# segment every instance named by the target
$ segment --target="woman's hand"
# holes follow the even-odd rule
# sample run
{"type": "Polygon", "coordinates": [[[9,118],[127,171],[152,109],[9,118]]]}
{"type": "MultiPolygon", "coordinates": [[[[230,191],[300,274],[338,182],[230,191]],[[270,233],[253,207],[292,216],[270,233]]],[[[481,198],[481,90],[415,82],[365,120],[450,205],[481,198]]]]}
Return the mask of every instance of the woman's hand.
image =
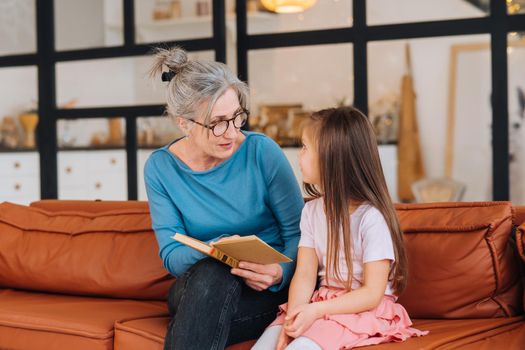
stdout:
{"type": "Polygon", "coordinates": [[[281,329],[281,331],[278,340],[276,350],[283,350],[287,347],[291,340],[291,338],[287,335],[285,330],[283,326],[281,329]]]}
{"type": "Polygon", "coordinates": [[[317,303],[311,303],[309,304],[305,304],[299,305],[293,309],[288,311],[285,320],[284,328],[287,335],[291,337],[296,338],[302,335],[306,330],[310,328],[314,321],[320,318],[320,313],[317,303]]]}
{"type": "Polygon", "coordinates": [[[271,286],[280,283],[282,280],[282,276],[283,272],[282,267],[278,264],[266,264],[268,265],[245,262],[243,261],[239,263],[239,267],[231,269],[231,273],[237,276],[242,277],[248,286],[257,291],[262,291],[267,289],[271,286]]]}

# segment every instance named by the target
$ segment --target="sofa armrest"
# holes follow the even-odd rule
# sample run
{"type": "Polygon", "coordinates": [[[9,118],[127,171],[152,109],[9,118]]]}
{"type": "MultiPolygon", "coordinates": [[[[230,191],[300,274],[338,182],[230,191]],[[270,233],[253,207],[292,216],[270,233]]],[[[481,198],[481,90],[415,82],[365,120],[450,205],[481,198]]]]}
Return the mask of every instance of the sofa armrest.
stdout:
{"type": "Polygon", "coordinates": [[[525,262],[525,222],[516,228],[516,242],[517,248],[519,255],[524,262],[525,262]]]}

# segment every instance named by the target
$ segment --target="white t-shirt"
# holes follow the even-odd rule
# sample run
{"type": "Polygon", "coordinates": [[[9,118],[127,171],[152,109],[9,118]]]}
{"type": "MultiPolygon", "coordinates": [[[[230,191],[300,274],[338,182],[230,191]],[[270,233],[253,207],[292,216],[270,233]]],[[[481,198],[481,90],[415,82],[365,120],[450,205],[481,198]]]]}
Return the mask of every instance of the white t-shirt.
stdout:
{"type": "MultiPolygon", "coordinates": [[[[363,268],[365,263],[375,261],[387,259],[393,262],[395,257],[390,231],[384,217],[378,209],[368,204],[364,203],[353,212],[350,219],[353,255],[353,276],[352,289],[354,290],[361,287],[363,282],[363,268]]],[[[322,198],[318,198],[307,203],[303,210],[300,224],[301,236],[299,247],[307,247],[315,249],[318,259],[318,275],[323,286],[345,287],[333,279],[327,280],[326,276],[327,254],[327,222],[322,198]]],[[[342,278],[346,281],[348,274],[348,269],[344,258],[343,245],[340,244],[339,269],[342,278]]],[[[390,281],[385,290],[385,295],[394,295],[390,281]]]]}

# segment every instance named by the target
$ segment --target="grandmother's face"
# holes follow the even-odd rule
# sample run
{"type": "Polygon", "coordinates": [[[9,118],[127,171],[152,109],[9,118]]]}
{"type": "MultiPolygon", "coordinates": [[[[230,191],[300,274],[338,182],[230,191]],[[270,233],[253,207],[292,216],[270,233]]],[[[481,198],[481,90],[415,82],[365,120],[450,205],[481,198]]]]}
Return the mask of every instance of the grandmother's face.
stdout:
{"type": "MultiPolygon", "coordinates": [[[[215,136],[212,131],[207,128],[197,124],[190,130],[189,135],[194,145],[200,149],[205,154],[210,157],[222,160],[229,158],[235,151],[241,135],[240,130],[235,128],[232,120],[229,124],[225,133],[219,136],[215,136]]],[[[200,108],[196,115],[195,120],[202,124],[205,124],[211,127],[221,120],[228,120],[233,118],[241,109],[241,107],[236,92],[230,88],[221,96],[217,100],[211,112],[210,119],[207,124],[205,121],[205,114],[207,106],[200,108]]]]}

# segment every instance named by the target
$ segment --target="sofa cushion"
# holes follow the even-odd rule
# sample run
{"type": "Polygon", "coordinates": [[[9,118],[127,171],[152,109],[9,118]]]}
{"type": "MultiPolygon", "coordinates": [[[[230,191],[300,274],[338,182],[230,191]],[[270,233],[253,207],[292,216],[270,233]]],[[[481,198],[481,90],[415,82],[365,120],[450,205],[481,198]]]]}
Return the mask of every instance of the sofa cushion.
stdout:
{"type": "Polygon", "coordinates": [[[519,256],[524,263],[525,261],[525,223],[524,221],[516,230],[516,241],[517,249],[519,256]]]}
{"type": "Polygon", "coordinates": [[[522,313],[522,285],[519,274],[519,266],[516,258],[514,244],[509,240],[512,229],[513,221],[511,204],[506,202],[491,202],[487,203],[450,203],[398,205],[396,207],[404,235],[409,261],[409,271],[408,286],[399,299],[413,318],[486,318],[518,315],[522,313]]]}
{"type": "Polygon", "coordinates": [[[94,214],[82,211],[53,212],[5,202],[0,205],[0,287],[80,295],[104,296],[139,299],[164,299],[173,279],[163,267],[158,254],[158,246],[151,228],[151,221],[148,208],[118,209],[94,214]]]}
{"type": "Polygon", "coordinates": [[[167,309],[163,301],[143,301],[56,295],[10,290],[0,290],[0,336],[2,349],[43,349],[56,350],[69,349],[82,350],[113,349],[114,322],[129,319],[167,315],[167,309]]]}
{"type": "MultiPolygon", "coordinates": [[[[414,327],[431,331],[428,335],[407,340],[401,347],[399,343],[390,343],[364,347],[359,349],[381,350],[396,349],[435,349],[447,344],[447,349],[460,348],[469,344],[478,344],[472,349],[494,349],[493,343],[501,345],[504,349],[519,349],[525,336],[525,317],[519,316],[512,318],[478,319],[458,320],[414,320],[414,327]],[[485,348],[483,344],[493,345],[485,348]]],[[[169,317],[157,317],[117,322],[115,326],[115,349],[122,350],[162,350],[167,326],[169,321],[169,317]]],[[[249,350],[254,343],[253,340],[227,347],[227,350],[249,350]]]]}
{"type": "MultiPolygon", "coordinates": [[[[521,275],[523,283],[525,287],[525,223],[524,221],[521,225],[516,228],[516,235],[515,237],[517,249],[517,253],[521,262],[520,266],[521,268],[521,275]]],[[[524,288],[523,296],[523,300],[524,312],[525,310],[525,288],[524,288]]]]}
{"type": "MultiPolygon", "coordinates": [[[[169,317],[154,317],[152,318],[147,318],[123,321],[115,323],[115,349],[122,350],[163,350],[164,339],[169,321],[169,317]]],[[[255,342],[253,341],[244,342],[226,347],[226,350],[249,350],[255,342]]]]}

